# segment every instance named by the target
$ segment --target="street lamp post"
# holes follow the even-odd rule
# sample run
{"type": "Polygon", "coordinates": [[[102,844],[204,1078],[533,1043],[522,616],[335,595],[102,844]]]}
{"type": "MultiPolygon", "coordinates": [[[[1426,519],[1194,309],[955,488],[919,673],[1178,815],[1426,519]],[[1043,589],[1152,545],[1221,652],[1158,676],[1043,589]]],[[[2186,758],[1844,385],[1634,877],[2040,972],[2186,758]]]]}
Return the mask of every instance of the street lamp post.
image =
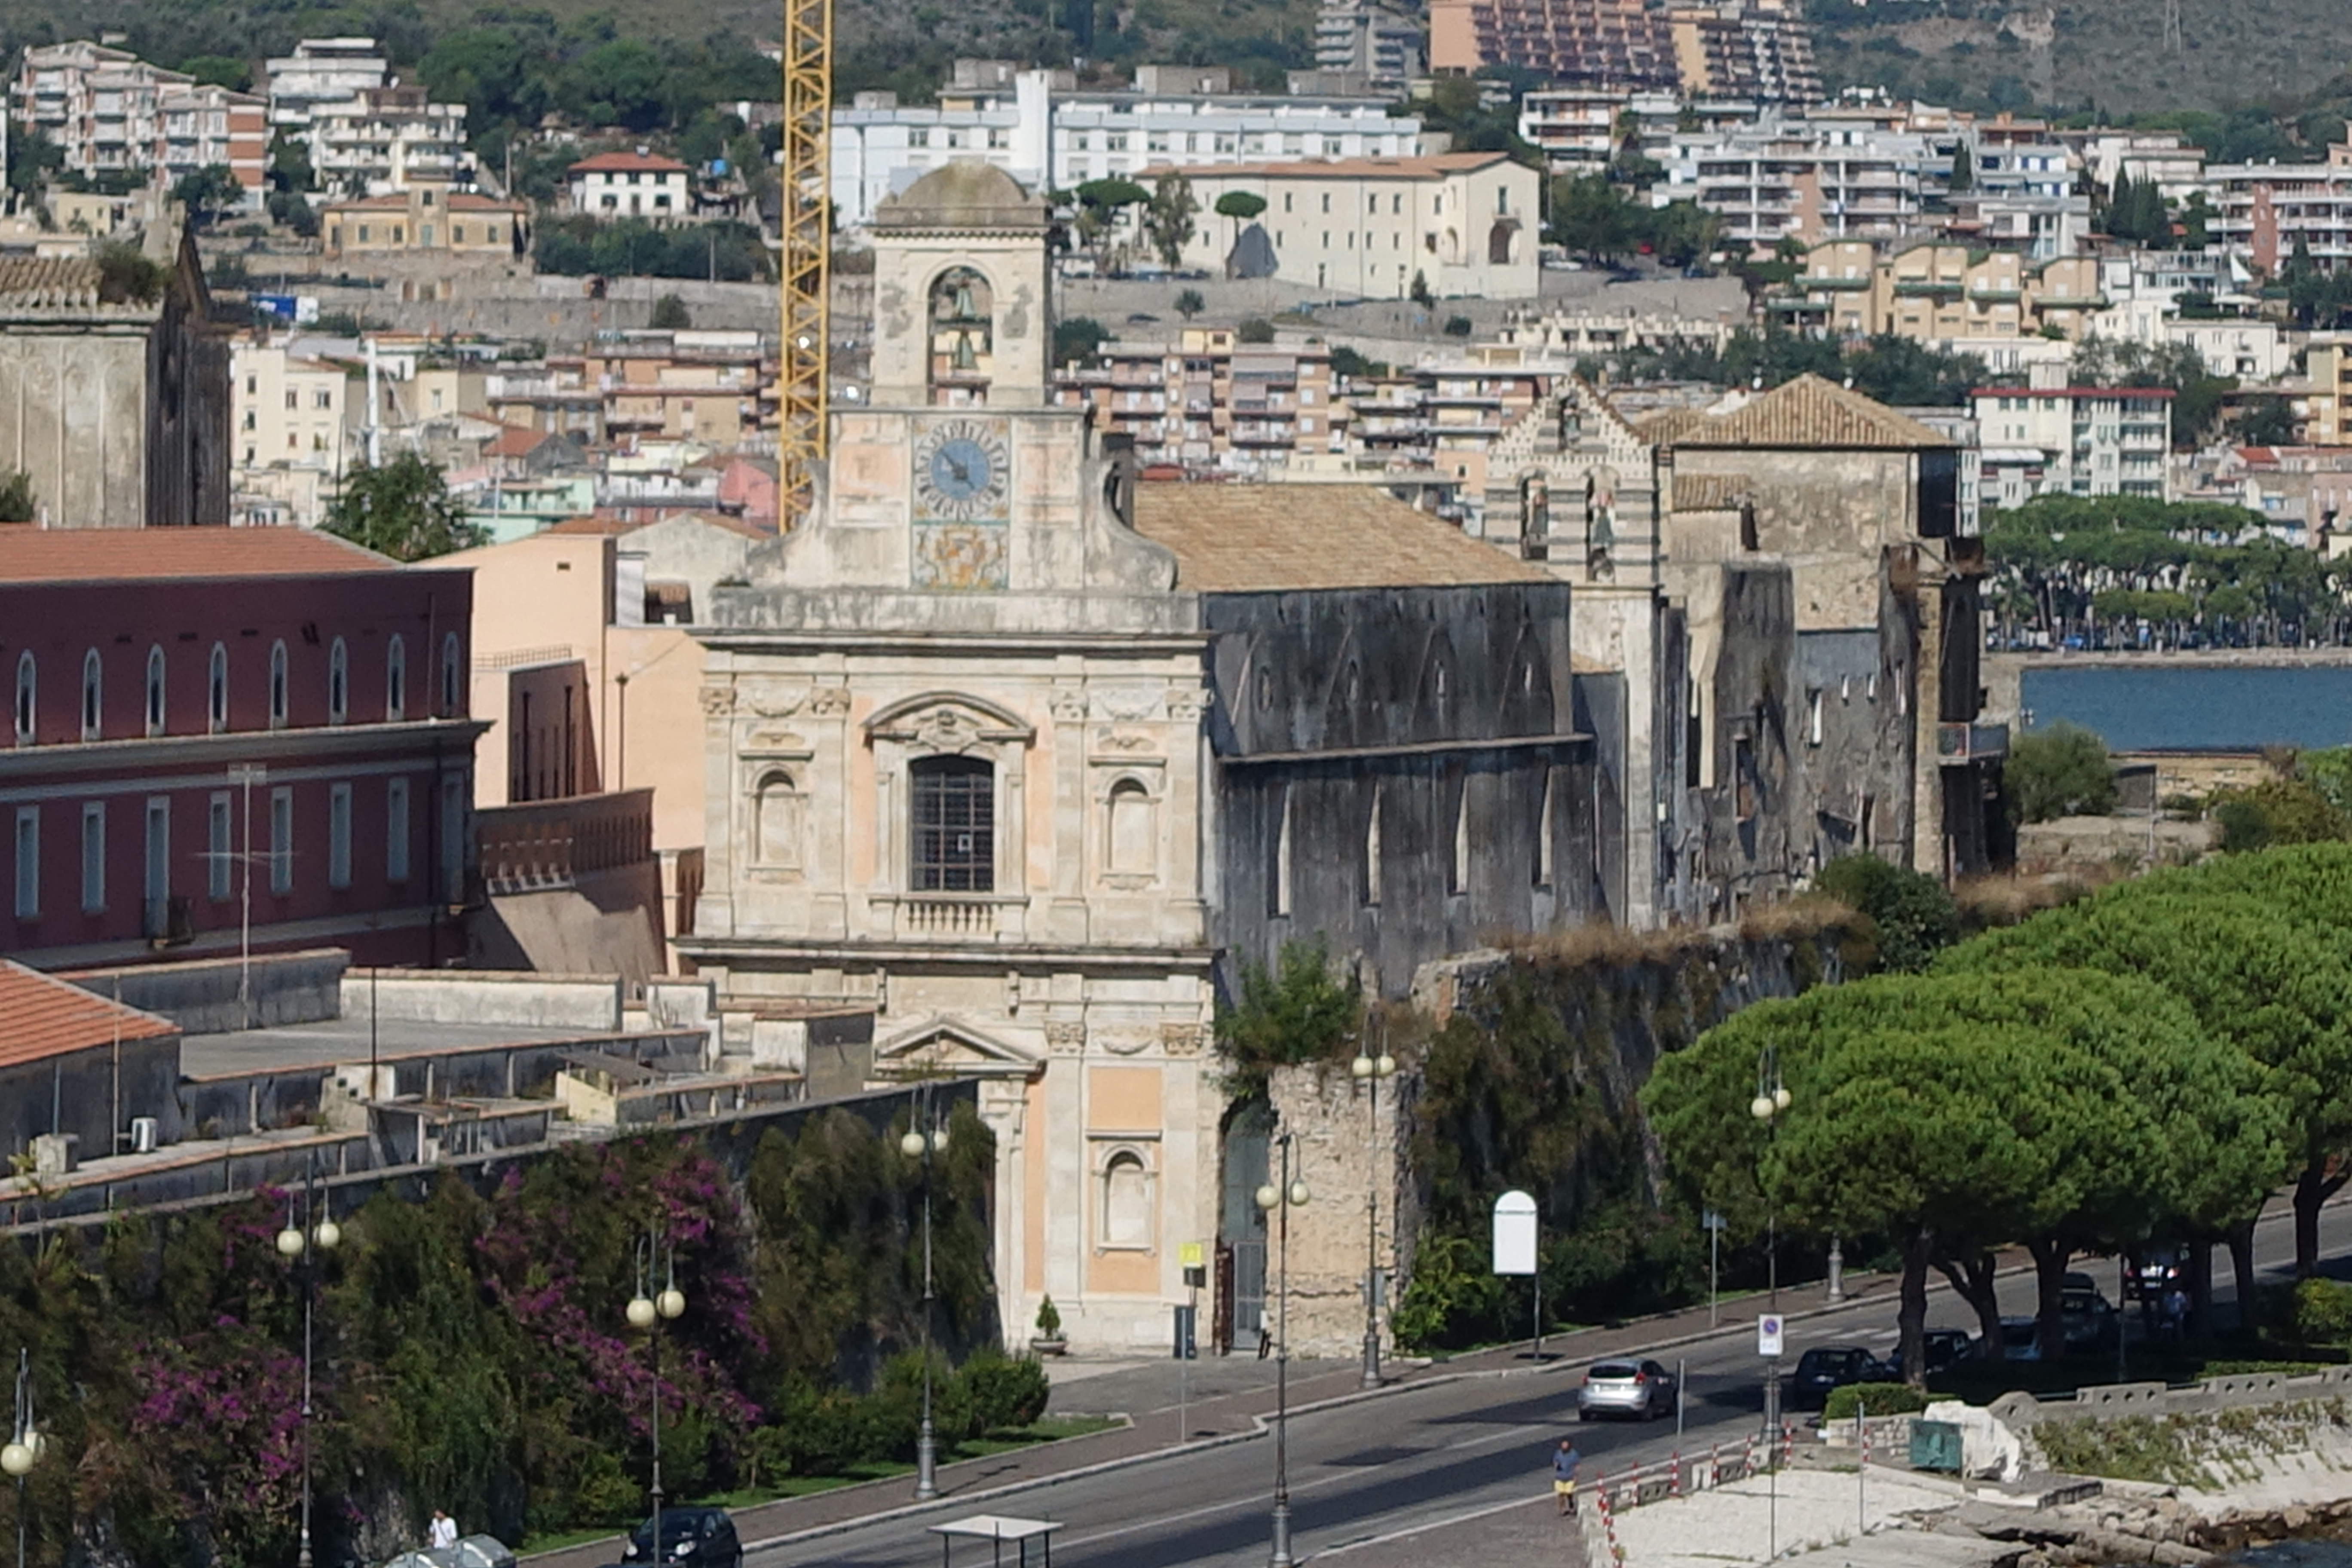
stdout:
{"type": "Polygon", "coordinates": [[[26,1479],[46,1448],[46,1440],[35,1426],[28,1348],[21,1348],[15,1388],[15,1406],[10,1442],[0,1447],[0,1472],[15,1479],[16,1490],[17,1568],[26,1568],[27,1546],[26,1479]]]}
{"type": "MultiPolygon", "coordinates": [[[[1749,1106],[1751,1116],[1764,1127],[1768,1140],[1776,1132],[1779,1119],[1791,1105],[1793,1097],[1781,1079],[1775,1049],[1768,1047],[1759,1059],[1758,1090],[1749,1106]]],[[[1778,1358],[1767,1358],[1765,1422],[1768,1454],[1777,1454],[1780,1416],[1780,1384],[1778,1358]]],[[[1778,1313],[1777,1247],[1777,1207],[1768,1203],[1768,1278],[1770,1308],[1778,1313]]]]}
{"type": "Polygon", "coordinates": [[[625,1309],[628,1325],[646,1333],[652,1373],[651,1388],[650,1550],[656,1560],[661,1554],[660,1520],[663,1496],[660,1466],[660,1434],[659,1338],[650,1332],[661,1321],[676,1321],[686,1310],[686,1296],[677,1286],[674,1251],[664,1239],[657,1215],[636,1243],[635,1291],[625,1309]],[[663,1281],[657,1292],[655,1282],[657,1270],[663,1281]]]}
{"type": "Polygon", "coordinates": [[[335,1250],[341,1241],[341,1230],[320,1196],[315,1147],[309,1152],[298,1226],[295,1204],[289,1195],[286,1222],[274,1243],[280,1255],[299,1267],[303,1298],[303,1377],[300,1410],[301,1486],[298,1568],[313,1568],[311,1529],[312,1490],[310,1428],[313,1416],[313,1328],[319,1253],[335,1250]]]}
{"type": "Polygon", "coordinates": [[[1381,1385],[1378,1324],[1379,1279],[1378,1259],[1378,1194],[1381,1173],[1379,1152],[1378,1097],[1380,1081],[1396,1074],[1397,1061],[1383,1048],[1376,1056],[1360,1049],[1350,1064],[1350,1074],[1366,1088],[1370,1140],[1367,1146],[1372,1165],[1367,1186],[1367,1265],[1364,1288],[1365,1330],[1362,1354],[1361,1385],[1368,1390],[1381,1385]]]}
{"type": "Polygon", "coordinates": [[[1287,1237],[1289,1210],[1307,1204],[1311,1195],[1304,1180],[1292,1178],[1293,1134],[1284,1131],[1276,1140],[1279,1152],[1279,1183],[1261,1185],[1254,1196],[1260,1210],[1277,1214],[1277,1300],[1276,1348],[1277,1373],[1277,1405],[1275,1426],[1276,1456],[1270,1568],[1291,1568],[1290,1513],[1286,1460],[1287,1363],[1287,1237]]]}
{"type": "Polygon", "coordinates": [[[937,1451],[933,1416],[933,1379],[931,1341],[934,1293],[932,1231],[932,1169],[934,1157],[946,1152],[949,1137],[945,1116],[934,1112],[927,1091],[921,1093],[908,1130],[898,1142],[902,1154],[922,1162],[923,1280],[922,1310],[922,1404],[918,1442],[915,1499],[927,1501],[938,1496],[936,1481],[937,1451]]]}

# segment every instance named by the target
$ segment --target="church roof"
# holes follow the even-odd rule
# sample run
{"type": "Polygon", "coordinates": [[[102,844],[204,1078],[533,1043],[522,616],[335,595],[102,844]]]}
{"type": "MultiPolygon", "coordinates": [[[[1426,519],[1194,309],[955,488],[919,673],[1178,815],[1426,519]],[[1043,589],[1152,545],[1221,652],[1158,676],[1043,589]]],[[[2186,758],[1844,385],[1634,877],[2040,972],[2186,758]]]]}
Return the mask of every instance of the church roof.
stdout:
{"type": "Polygon", "coordinates": [[[977,160],[960,158],[925,174],[903,191],[884,199],[877,207],[871,226],[883,228],[971,230],[1044,230],[1049,219],[1045,204],[1003,170],[977,160]]]}
{"type": "Polygon", "coordinates": [[[1860,394],[1813,374],[1804,374],[1671,438],[1674,446],[1693,448],[1751,447],[1909,450],[1948,447],[1955,444],[1945,436],[1860,394]]]}
{"type": "Polygon", "coordinates": [[[1179,559],[1178,591],[1202,593],[1454,586],[1554,581],[1548,573],[1368,485],[1147,482],[1137,487],[1136,531],[1171,550],[1179,559]]]}

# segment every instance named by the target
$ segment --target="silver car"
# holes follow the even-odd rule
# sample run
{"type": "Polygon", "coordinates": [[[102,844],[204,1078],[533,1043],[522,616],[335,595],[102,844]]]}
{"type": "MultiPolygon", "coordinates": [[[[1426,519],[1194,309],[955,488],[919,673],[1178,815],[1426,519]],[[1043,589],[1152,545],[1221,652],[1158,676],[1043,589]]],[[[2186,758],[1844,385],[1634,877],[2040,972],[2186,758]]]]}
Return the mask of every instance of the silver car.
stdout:
{"type": "Polygon", "coordinates": [[[1622,1361],[1598,1362],[1588,1370],[1577,1398],[1580,1420],[1590,1421],[1601,1415],[1623,1415],[1644,1420],[1675,1413],[1679,1394],[1675,1377],[1656,1361],[1622,1361]]]}

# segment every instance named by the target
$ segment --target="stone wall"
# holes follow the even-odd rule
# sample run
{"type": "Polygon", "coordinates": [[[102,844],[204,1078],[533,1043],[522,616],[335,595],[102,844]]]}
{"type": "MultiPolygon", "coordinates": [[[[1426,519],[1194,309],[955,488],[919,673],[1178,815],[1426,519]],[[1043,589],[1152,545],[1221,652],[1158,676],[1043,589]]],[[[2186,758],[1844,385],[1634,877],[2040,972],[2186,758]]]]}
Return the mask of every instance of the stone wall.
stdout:
{"type": "MultiPolygon", "coordinates": [[[[1309,1203],[1290,1213],[1288,1267],[1290,1347],[1295,1356],[1343,1358],[1360,1353],[1365,1329],[1364,1298],[1368,1249],[1385,1277],[1396,1268],[1396,1223],[1404,1166],[1401,1130],[1408,1120],[1416,1080],[1405,1070],[1380,1084],[1376,1098],[1343,1068],[1318,1065],[1277,1069],[1269,1079],[1269,1095],[1280,1128],[1293,1133],[1293,1175],[1309,1185],[1309,1203]],[[1368,1199],[1377,1195],[1377,1229],[1370,1224],[1368,1199]]],[[[1269,1233],[1268,1309],[1274,1301],[1277,1261],[1269,1233]]],[[[1383,1352],[1389,1349],[1386,1303],[1380,1313],[1383,1352]]]]}

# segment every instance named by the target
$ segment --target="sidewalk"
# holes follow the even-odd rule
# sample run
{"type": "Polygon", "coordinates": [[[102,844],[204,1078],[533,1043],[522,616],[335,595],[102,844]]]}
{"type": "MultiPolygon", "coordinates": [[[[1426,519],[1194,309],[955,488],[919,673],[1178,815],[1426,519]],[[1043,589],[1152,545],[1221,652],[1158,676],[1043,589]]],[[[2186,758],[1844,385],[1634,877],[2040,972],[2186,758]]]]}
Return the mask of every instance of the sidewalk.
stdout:
{"type": "MultiPolygon", "coordinates": [[[[1174,1362],[1075,1363],[1085,1372],[1057,1387],[1049,1407],[1055,1413],[1111,1413],[1130,1405],[1131,1424],[1100,1433],[940,1467],[940,1500],[920,1505],[912,1501],[912,1474],[739,1510],[732,1514],[746,1549],[853,1528],[898,1515],[971,1508],[989,1498],[1086,1471],[1146,1460],[1178,1447],[1174,1362]]],[[[1706,1305],[1616,1325],[1546,1335],[1544,1361],[1535,1362],[1527,1341],[1433,1362],[1402,1361],[1383,1364],[1387,1374],[1381,1391],[1363,1391],[1358,1363],[1292,1362],[1288,1396],[1294,1415],[1314,1405],[1380,1398],[1397,1390],[1467,1377],[1570,1373],[1594,1359],[1634,1350],[1663,1349],[1740,1328],[1755,1309],[1752,1300],[1724,1304],[1720,1329],[1710,1328],[1706,1305]]],[[[1228,1389],[1187,1403],[1181,1436],[1193,1449],[1255,1437],[1276,1408],[1275,1363],[1239,1356],[1196,1361],[1190,1373],[1206,1386],[1228,1389]]],[[[1878,1298],[1893,1308],[1895,1281],[1886,1276],[1847,1277],[1847,1300],[1834,1310],[1822,1303],[1820,1285],[1784,1289],[1783,1295],[1812,1303],[1786,1310],[1792,1321],[1878,1298]]],[[[596,1568],[619,1561],[618,1534],[600,1542],[527,1557],[535,1568],[596,1568]]]]}

